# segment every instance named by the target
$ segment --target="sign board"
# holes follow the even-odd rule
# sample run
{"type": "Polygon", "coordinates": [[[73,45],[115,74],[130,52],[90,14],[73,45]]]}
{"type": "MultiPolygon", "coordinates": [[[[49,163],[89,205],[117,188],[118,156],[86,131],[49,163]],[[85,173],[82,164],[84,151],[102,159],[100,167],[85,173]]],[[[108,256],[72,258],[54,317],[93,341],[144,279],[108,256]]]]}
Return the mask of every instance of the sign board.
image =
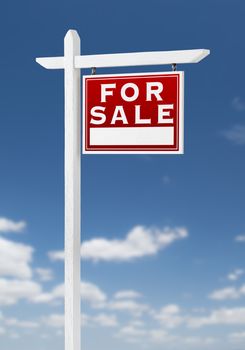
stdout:
{"type": "Polygon", "coordinates": [[[83,153],[132,153],[183,154],[184,128],[184,72],[165,72],[163,73],[121,74],[119,75],[92,75],[83,77],[83,153]]]}

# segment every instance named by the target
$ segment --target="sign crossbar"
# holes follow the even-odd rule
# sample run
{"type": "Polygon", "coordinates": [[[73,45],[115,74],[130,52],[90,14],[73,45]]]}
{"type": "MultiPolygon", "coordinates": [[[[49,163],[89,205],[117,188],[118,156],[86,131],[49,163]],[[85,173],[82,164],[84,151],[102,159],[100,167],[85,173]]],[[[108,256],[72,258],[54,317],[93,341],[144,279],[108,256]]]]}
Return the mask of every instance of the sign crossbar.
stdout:
{"type": "MultiPolygon", "coordinates": [[[[75,68],[88,68],[95,67],[99,68],[112,67],[143,66],[152,65],[183,64],[192,63],[198,63],[210,54],[210,51],[206,49],[195,49],[191,50],[165,51],[145,52],[123,53],[112,54],[90,55],[75,56],[75,68]]],[[[37,58],[36,61],[46,69],[64,69],[64,57],[45,57],[41,58],[37,58]]]]}

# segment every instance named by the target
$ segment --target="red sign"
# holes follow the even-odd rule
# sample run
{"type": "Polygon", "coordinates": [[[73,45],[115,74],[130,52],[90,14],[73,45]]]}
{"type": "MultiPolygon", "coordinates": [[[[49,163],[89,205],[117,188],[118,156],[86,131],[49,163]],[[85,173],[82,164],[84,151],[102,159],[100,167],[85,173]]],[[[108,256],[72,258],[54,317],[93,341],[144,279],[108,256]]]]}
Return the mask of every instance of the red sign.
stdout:
{"type": "Polygon", "coordinates": [[[112,75],[100,75],[84,76],[83,83],[83,153],[166,153],[179,154],[183,153],[183,122],[184,114],[183,107],[184,103],[183,99],[184,91],[184,76],[183,72],[169,72],[165,73],[159,73],[112,75]]]}

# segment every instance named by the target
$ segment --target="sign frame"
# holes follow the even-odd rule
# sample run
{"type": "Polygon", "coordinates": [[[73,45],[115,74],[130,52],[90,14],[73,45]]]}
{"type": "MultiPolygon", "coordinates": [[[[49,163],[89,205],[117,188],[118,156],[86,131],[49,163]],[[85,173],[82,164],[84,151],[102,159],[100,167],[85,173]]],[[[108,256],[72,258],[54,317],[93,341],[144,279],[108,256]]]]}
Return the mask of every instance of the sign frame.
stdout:
{"type": "Polygon", "coordinates": [[[184,71],[168,71],[164,72],[150,72],[134,73],[112,74],[86,75],[83,76],[82,97],[82,135],[83,133],[82,142],[82,153],[85,154],[167,154],[169,155],[184,154],[184,71]],[[120,78],[135,77],[143,77],[158,76],[170,76],[179,75],[179,84],[177,93],[178,95],[178,150],[160,150],[163,146],[159,146],[159,150],[152,150],[140,147],[142,146],[133,145],[131,149],[119,149],[124,146],[118,146],[118,149],[113,149],[110,150],[105,148],[100,150],[86,150],[86,142],[87,138],[86,134],[87,130],[86,119],[86,79],[100,79],[107,78],[109,79],[114,77],[120,79],[120,78]]]}

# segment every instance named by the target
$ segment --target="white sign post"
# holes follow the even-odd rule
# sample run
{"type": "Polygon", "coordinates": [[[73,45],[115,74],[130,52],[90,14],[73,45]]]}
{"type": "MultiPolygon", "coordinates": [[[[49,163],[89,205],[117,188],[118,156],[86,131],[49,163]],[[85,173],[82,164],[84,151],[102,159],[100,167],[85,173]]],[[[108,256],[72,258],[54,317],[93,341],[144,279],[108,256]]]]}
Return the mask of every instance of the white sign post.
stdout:
{"type": "Polygon", "coordinates": [[[129,53],[97,55],[80,55],[80,39],[78,33],[74,30],[69,30],[66,35],[64,41],[64,57],[55,57],[37,58],[36,61],[45,68],[50,69],[64,69],[65,77],[65,188],[65,297],[65,350],[81,350],[80,323],[81,325],[80,304],[80,229],[81,205],[80,179],[81,135],[81,125],[80,121],[81,105],[80,86],[81,82],[80,71],[81,68],[91,68],[132,66],[155,65],[193,63],[197,63],[209,55],[210,51],[205,49],[174,51],[129,53]]]}

